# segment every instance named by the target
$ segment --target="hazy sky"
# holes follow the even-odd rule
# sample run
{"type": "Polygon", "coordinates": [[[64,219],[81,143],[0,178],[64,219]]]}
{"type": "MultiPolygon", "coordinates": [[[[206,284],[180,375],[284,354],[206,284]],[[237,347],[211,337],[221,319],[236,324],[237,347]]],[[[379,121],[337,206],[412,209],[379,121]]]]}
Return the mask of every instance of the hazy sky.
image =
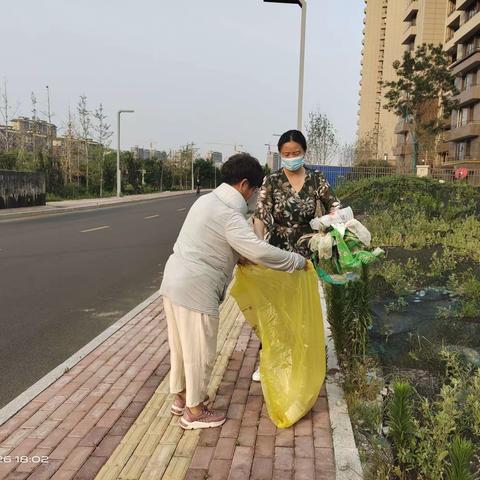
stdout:
{"type": "MultiPolygon", "coordinates": [[[[157,150],[175,148],[188,142],[195,142],[201,153],[213,148],[230,154],[234,147],[206,143],[241,144],[263,162],[266,150],[264,144],[277,142],[272,135],[295,127],[297,95],[300,16],[299,6],[265,3],[261,0],[50,0],[25,0],[21,2],[10,2],[2,14],[2,35],[8,46],[1,51],[0,75],[8,80],[10,103],[19,104],[18,114],[31,115],[30,95],[33,90],[38,98],[38,109],[46,111],[46,85],[50,86],[54,124],[64,126],[68,107],[75,110],[79,95],[85,93],[92,109],[102,102],[114,130],[116,126],[116,111],[120,108],[134,108],[136,113],[123,116],[122,126],[122,149],[135,145],[148,146],[152,141],[157,150]]],[[[360,0],[309,0],[306,48],[304,115],[315,109],[326,113],[335,124],[341,141],[352,141],[355,135],[357,118],[362,22],[364,2],[360,0]]],[[[111,144],[116,147],[116,136],[111,144]]]]}

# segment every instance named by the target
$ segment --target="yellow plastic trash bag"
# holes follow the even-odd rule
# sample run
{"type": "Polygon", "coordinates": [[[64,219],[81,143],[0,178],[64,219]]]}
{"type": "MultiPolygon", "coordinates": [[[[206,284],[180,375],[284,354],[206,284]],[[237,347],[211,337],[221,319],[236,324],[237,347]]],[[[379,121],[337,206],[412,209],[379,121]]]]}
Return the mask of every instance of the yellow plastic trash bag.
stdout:
{"type": "Polygon", "coordinates": [[[260,355],[260,369],[262,389],[270,418],[280,428],[290,427],[310,411],[316,401],[325,378],[326,366],[326,357],[322,314],[318,289],[318,279],[313,266],[310,262],[308,271],[297,271],[293,273],[280,272],[254,265],[243,266],[238,268],[231,292],[245,317],[252,326],[262,342],[262,349],[260,355]]]}

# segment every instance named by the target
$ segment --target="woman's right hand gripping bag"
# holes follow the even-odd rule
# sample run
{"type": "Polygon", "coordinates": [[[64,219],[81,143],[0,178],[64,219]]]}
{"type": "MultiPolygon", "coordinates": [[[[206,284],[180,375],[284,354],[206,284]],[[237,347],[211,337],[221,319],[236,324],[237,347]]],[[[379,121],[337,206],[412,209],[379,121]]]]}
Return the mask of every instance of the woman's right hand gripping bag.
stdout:
{"type": "Polygon", "coordinates": [[[269,415],[278,428],[290,427],[310,411],[316,401],[325,378],[326,366],[326,356],[323,323],[318,287],[318,278],[312,264],[310,262],[308,271],[297,271],[293,273],[280,272],[255,265],[242,266],[237,269],[236,277],[231,292],[247,321],[251,324],[262,343],[260,362],[261,383],[269,415]]]}

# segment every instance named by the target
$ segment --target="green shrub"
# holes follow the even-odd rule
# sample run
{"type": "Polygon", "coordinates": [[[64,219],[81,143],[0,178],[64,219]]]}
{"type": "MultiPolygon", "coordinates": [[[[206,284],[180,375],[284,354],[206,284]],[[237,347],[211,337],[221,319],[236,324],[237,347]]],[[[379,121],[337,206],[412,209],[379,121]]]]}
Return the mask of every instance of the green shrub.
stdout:
{"type": "Polygon", "coordinates": [[[447,480],[475,480],[475,478],[472,474],[470,465],[472,461],[474,453],[474,447],[471,441],[463,439],[459,437],[455,437],[449,449],[450,465],[447,470],[447,480]]]}
{"type": "Polygon", "coordinates": [[[415,436],[414,434],[415,428],[413,412],[413,395],[414,391],[411,385],[406,382],[398,381],[393,384],[393,395],[389,402],[387,412],[387,425],[389,428],[388,436],[392,439],[400,464],[408,469],[411,460],[412,450],[415,444],[415,436]]]}

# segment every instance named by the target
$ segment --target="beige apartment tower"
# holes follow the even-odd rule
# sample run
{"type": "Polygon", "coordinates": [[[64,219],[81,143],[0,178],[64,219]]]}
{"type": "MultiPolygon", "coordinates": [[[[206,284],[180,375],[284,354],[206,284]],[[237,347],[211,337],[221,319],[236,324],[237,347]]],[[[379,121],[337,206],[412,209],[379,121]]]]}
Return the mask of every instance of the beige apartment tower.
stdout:
{"type": "Polygon", "coordinates": [[[413,50],[422,43],[442,44],[444,40],[448,0],[366,0],[364,24],[364,46],[362,54],[362,74],[359,105],[358,134],[359,140],[375,136],[377,144],[375,151],[375,159],[387,159],[391,165],[407,166],[412,153],[412,148],[405,122],[383,108],[385,91],[381,83],[396,79],[392,64],[396,60],[401,60],[406,49],[413,50]]]}
{"type": "Polygon", "coordinates": [[[375,142],[375,146],[372,150],[373,160],[386,159],[393,163],[395,161],[394,152],[396,141],[394,130],[397,123],[397,117],[383,108],[382,83],[391,80],[393,76],[392,62],[402,57],[404,49],[401,43],[401,37],[404,30],[401,18],[404,11],[404,6],[402,0],[365,0],[364,32],[360,89],[358,128],[358,139],[362,141],[375,142]]]}
{"type": "Polygon", "coordinates": [[[451,56],[451,71],[456,77],[456,84],[460,93],[457,98],[459,103],[459,109],[452,114],[451,121],[451,129],[444,135],[447,143],[447,153],[439,157],[438,165],[454,170],[461,167],[476,171],[480,166],[480,11],[480,0],[449,0],[446,21],[445,43],[444,48],[451,56]]]}

